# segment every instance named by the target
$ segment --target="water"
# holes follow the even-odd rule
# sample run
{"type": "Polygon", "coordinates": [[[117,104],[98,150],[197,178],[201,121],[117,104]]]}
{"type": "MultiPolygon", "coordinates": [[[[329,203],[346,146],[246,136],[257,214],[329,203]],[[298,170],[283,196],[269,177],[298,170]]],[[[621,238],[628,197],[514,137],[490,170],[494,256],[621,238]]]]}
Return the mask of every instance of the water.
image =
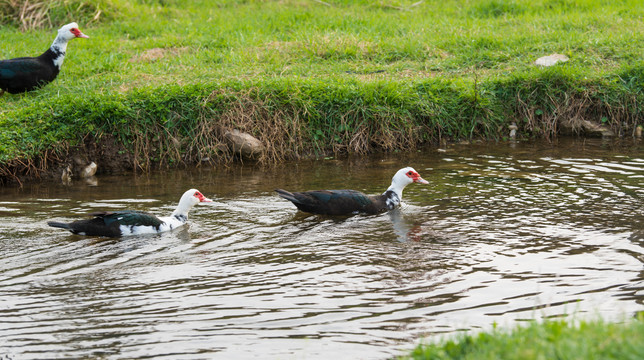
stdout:
{"type": "Polygon", "coordinates": [[[38,184],[0,190],[0,355],[11,359],[84,358],[228,359],[237,358],[288,359],[386,359],[414,346],[421,337],[490,328],[494,322],[503,327],[527,320],[563,316],[578,318],[599,316],[616,322],[644,309],[644,211],[644,145],[582,140],[548,144],[463,145],[411,154],[292,163],[269,171],[245,166],[223,169],[198,168],[140,176],[100,177],[95,187],[78,180],[71,186],[38,184]],[[131,208],[169,215],[184,191],[194,186],[216,201],[194,207],[189,226],[171,233],[118,239],[86,238],[46,226],[47,219],[75,220],[95,210],[131,208]],[[385,215],[333,218],[305,215],[273,192],[276,187],[288,189],[352,188],[371,193],[384,192],[396,170],[411,164],[431,185],[412,184],[405,189],[403,209],[385,215]]]}

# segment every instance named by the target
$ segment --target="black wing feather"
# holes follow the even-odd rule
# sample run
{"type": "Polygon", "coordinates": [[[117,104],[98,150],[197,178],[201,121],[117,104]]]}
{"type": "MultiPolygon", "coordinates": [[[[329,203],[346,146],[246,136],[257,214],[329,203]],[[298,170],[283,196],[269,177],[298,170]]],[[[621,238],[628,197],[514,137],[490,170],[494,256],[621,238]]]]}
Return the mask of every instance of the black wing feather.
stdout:
{"type": "Polygon", "coordinates": [[[91,216],[102,218],[106,225],[108,226],[114,222],[118,222],[119,225],[134,226],[151,226],[158,227],[164,222],[154,215],[146,212],[127,210],[122,211],[104,212],[100,212],[90,213],[91,216]]]}
{"type": "Polygon", "coordinates": [[[49,226],[67,229],[73,233],[91,236],[99,236],[118,237],[122,235],[120,228],[121,225],[130,226],[152,226],[158,228],[164,222],[152,214],[144,212],[124,210],[126,211],[102,212],[97,212],[89,214],[94,217],[90,219],[79,220],[69,223],[53,222],[48,222],[49,226]]]}
{"type": "Polygon", "coordinates": [[[369,196],[361,192],[354,190],[319,190],[293,193],[280,189],[276,189],[276,192],[282,197],[292,202],[299,210],[311,213],[327,215],[348,215],[358,213],[376,214],[387,210],[380,203],[384,203],[380,197],[369,196]]]}
{"type": "Polygon", "coordinates": [[[0,89],[4,89],[11,93],[19,93],[32,90],[44,85],[54,80],[60,71],[53,63],[54,54],[50,49],[42,55],[38,57],[23,57],[0,61],[0,89]]]}

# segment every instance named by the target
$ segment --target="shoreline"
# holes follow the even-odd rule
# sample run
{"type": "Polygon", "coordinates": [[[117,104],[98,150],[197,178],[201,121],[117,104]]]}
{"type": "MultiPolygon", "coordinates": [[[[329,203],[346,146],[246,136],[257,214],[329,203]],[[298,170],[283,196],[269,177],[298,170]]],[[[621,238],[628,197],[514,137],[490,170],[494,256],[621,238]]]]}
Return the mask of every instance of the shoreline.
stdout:
{"type": "Polygon", "coordinates": [[[563,67],[534,70],[539,74],[484,82],[466,83],[434,79],[411,82],[387,81],[366,82],[350,80],[331,85],[321,80],[301,79],[279,79],[268,82],[231,82],[227,84],[164,85],[115,94],[87,94],[79,99],[64,95],[24,108],[8,110],[0,113],[0,128],[5,146],[0,153],[0,184],[50,178],[79,158],[104,164],[98,172],[139,171],[145,172],[153,168],[170,168],[205,162],[224,164],[234,162],[237,155],[228,147],[224,134],[235,129],[253,135],[265,148],[256,160],[261,166],[320,155],[367,154],[375,152],[411,151],[421,147],[466,140],[503,141],[513,138],[551,141],[561,135],[626,138],[635,137],[644,124],[642,113],[644,95],[625,85],[644,78],[644,67],[579,87],[579,79],[569,77],[563,67]],[[615,88],[616,79],[624,86],[615,88]]]}
{"type": "Polygon", "coordinates": [[[50,161],[47,169],[34,175],[17,179],[13,178],[1,184],[2,188],[47,183],[61,183],[66,186],[80,181],[90,184],[96,181],[96,176],[139,176],[167,170],[173,171],[189,168],[213,169],[222,165],[226,168],[244,167],[248,166],[267,169],[278,168],[290,162],[300,162],[334,160],[351,160],[362,156],[389,157],[399,155],[403,157],[416,151],[426,151],[441,154],[449,153],[456,147],[506,146],[510,148],[521,147],[530,147],[560,149],[565,149],[571,146],[578,147],[585,147],[587,143],[592,148],[599,146],[609,146],[624,154],[629,152],[628,148],[643,146],[644,140],[640,138],[594,137],[569,136],[565,135],[547,140],[543,138],[537,139],[514,139],[496,140],[476,139],[453,142],[443,141],[439,144],[422,144],[412,150],[402,151],[372,151],[366,154],[356,153],[335,153],[331,152],[303,155],[296,159],[284,159],[278,162],[262,163],[257,160],[245,160],[238,156],[229,159],[225,162],[219,162],[211,160],[191,163],[183,162],[172,165],[162,165],[156,162],[144,169],[136,168],[129,162],[132,158],[114,158],[123,155],[116,152],[100,152],[100,146],[89,146],[85,144],[82,148],[68,154],[65,161],[50,161]],[[99,165],[95,176],[85,177],[81,175],[92,161],[99,165]]]}

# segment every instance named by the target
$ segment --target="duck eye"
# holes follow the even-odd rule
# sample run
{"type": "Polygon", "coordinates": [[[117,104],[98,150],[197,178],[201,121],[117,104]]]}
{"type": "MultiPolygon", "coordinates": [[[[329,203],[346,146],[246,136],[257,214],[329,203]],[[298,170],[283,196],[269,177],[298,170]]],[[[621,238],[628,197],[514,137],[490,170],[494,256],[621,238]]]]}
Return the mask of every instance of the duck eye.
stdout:
{"type": "Polygon", "coordinates": [[[407,174],[407,175],[412,176],[413,174],[412,170],[411,172],[410,170],[407,174]]]}

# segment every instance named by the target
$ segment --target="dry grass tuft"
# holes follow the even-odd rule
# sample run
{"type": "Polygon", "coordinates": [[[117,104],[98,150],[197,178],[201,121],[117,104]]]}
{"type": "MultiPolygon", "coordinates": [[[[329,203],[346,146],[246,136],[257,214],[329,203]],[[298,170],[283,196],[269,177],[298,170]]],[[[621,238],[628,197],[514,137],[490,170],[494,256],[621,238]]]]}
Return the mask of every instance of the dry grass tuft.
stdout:
{"type": "Polygon", "coordinates": [[[287,159],[298,158],[304,150],[305,132],[302,109],[297,109],[291,106],[276,107],[269,104],[257,96],[257,90],[252,88],[230,95],[221,90],[214,91],[204,102],[204,115],[200,122],[199,143],[209,144],[205,150],[209,151],[213,149],[219,150],[225,161],[232,161],[235,155],[222,145],[225,144],[224,135],[227,131],[235,129],[252,135],[261,141],[266,148],[265,152],[257,161],[263,164],[277,163],[287,159]],[[220,112],[215,110],[211,107],[213,99],[224,96],[232,100],[226,108],[220,112]]]}
{"type": "Polygon", "coordinates": [[[19,26],[21,31],[57,27],[64,23],[75,21],[80,21],[79,17],[85,19],[85,23],[99,20],[102,13],[99,2],[94,1],[72,0],[0,0],[0,24],[19,26]]]}
{"type": "Polygon", "coordinates": [[[564,93],[558,97],[547,95],[538,102],[534,99],[517,94],[516,105],[516,118],[525,120],[525,129],[550,141],[556,138],[558,134],[565,133],[569,131],[575,134],[582,134],[597,135],[602,132],[601,128],[607,128],[609,124],[613,133],[623,135],[633,135],[638,121],[637,114],[629,109],[631,105],[636,106],[637,100],[634,96],[617,106],[613,105],[607,102],[598,101],[590,91],[578,93],[564,93]]]}

